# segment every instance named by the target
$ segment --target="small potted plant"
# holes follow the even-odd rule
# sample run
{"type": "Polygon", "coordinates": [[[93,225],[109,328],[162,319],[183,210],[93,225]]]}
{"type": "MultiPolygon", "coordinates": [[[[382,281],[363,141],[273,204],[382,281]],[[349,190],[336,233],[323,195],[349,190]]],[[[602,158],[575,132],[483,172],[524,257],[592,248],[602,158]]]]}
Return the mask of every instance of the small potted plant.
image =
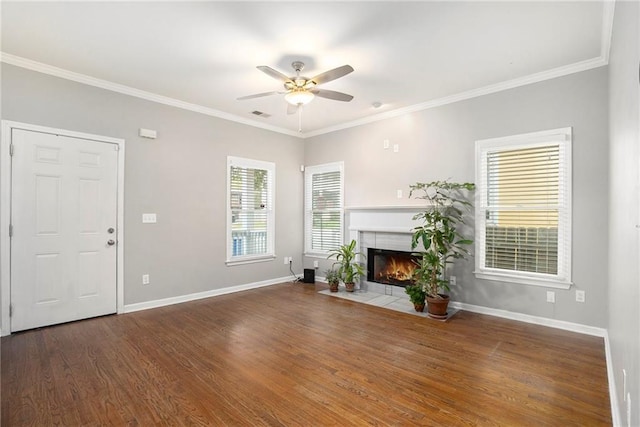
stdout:
{"type": "Polygon", "coordinates": [[[359,252],[355,252],[356,241],[352,240],[349,244],[345,244],[336,249],[330,251],[328,259],[332,258],[337,259],[333,266],[338,265],[338,273],[345,285],[347,292],[353,292],[355,288],[355,282],[363,275],[365,271],[361,264],[357,262],[356,258],[359,256],[364,256],[359,252]]]}
{"type": "Polygon", "coordinates": [[[411,302],[413,303],[415,311],[420,312],[424,312],[426,297],[426,293],[422,285],[418,284],[413,285],[409,285],[405,287],[405,291],[409,296],[411,302]]]}
{"type": "Polygon", "coordinates": [[[325,278],[328,284],[329,284],[329,288],[331,292],[338,292],[338,290],[340,279],[340,275],[338,271],[333,269],[332,269],[325,271],[325,278]]]}
{"type": "Polygon", "coordinates": [[[475,183],[457,183],[445,181],[436,181],[428,183],[418,183],[410,186],[410,198],[416,192],[421,193],[417,198],[427,200],[427,206],[424,211],[414,216],[413,220],[419,220],[423,223],[413,229],[412,242],[412,250],[421,246],[416,254],[422,257],[413,274],[418,284],[422,284],[426,293],[427,306],[429,315],[438,318],[446,318],[449,296],[442,292],[449,290],[448,281],[444,277],[445,267],[455,259],[464,259],[470,254],[465,247],[474,242],[464,237],[458,229],[465,224],[465,213],[473,206],[465,193],[475,189],[475,183]]]}

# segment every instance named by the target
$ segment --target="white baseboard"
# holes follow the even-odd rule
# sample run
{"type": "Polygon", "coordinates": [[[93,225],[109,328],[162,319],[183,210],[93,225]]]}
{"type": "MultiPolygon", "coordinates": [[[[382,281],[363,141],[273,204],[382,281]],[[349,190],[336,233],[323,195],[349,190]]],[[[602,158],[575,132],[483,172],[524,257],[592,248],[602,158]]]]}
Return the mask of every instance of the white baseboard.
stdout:
{"type": "Polygon", "coordinates": [[[124,313],[128,313],[155,308],[197,300],[221,295],[273,285],[291,281],[291,276],[256,282],[206,291],[162,299],[144,302],[140,303],[128,304],[124,306],[124,313]]]}
{"type": "Polygon", "coordinates": [[[484,314],[534,324],[551,327],[584,334],[601,337],[605,337],[607,331],[603,328],[595,327],[564,321],[524,314],[520,313],[480,306],[451,301],[450,305],[455,308],[477,313],[484,314]]]}
{"type": "Polygon", "coordinates": [[[613,365],[611,351],[609,336],[607,330],[604,337],[606,360],[608,381],[609,389],[612,418],[612,425],[615,427],[621,427],[622,423],[620,417],[617,394],[615,383],[615,378],[613,365]]]}

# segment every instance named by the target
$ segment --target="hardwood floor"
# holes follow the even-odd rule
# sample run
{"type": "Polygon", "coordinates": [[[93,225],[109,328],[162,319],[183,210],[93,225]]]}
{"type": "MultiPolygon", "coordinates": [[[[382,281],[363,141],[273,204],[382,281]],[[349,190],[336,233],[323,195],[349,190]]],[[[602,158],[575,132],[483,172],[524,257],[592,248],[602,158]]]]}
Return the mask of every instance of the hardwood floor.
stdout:
{"type": "Polygon", "coordinates": [[[1,384],[2,426],[91,425],[258,425],[280,426],[371,425],[426,425],[587,426],[611,424],[603,339],[462,311],[444,323],[318,294],[314,286],[289,283],[130,314],[104,317],[19,333],[2,338],[1,384]]]}

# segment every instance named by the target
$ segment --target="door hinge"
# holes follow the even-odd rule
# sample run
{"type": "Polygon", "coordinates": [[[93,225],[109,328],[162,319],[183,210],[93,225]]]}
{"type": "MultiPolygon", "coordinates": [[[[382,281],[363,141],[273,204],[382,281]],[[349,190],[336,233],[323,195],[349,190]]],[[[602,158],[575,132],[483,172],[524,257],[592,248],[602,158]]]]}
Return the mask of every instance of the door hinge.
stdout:
{"type": "Polygon", "coordinates": [[[11,223],[9,226],[9,237],[13,237],[13,226],[11,223]]]}
{"type": "Polygon", "coordinates": [[[9,148],[9,152],[10,156],[13,156],[14,154],[14,144],[10,144],[9,148]]]}
{"type": "Polygon", "coordinates": [[[12,317],[13,313],[13,304],[10,304],[9,307],[9,317],[12,317]]]}
{"type": "Polygon", "coordinates": [[[115,144],[117,145],[114,145],[115,151],[119,151],[119,145],[115,144]]]}

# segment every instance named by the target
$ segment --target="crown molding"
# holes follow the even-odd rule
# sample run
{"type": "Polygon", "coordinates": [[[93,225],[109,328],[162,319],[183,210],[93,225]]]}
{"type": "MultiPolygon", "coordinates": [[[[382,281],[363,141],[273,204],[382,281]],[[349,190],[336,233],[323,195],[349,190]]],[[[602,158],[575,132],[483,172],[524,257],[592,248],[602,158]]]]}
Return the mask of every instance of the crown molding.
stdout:
{"type": "Polygon", "coordinates": [[[145,91],[124,85],[96,78],[21,57],[4,52],[0,52],[0,61],[12,65],[61,78],[119,93],[162,104],[194,112],[267,130],[300,138],[301,136],[298,132],[283,128],[262,123],[214,109],[145,91]]]}
{"type": "Polygon", "coordinates": [[[615,0],[605,0],[603,3],[603,18],[602,22],[601,45],[601,51],[600,56],[608,65],[609,59],[611,42],[613,29],[613,25],[615,9],[615,0]]]}
{"type": "Polygon", "coordinates": [[[308,138],[336,131],[350,128],[396,117],[445,105],[482,96],[539,82],[580,72],[607,65],[603,57],[600,56],[595,58],[514,79],[449,96],[370,116],[353,121],[309,132],[303,133],[303,138],[308,138]]]}
{"type": "MultiPolygon", "coordinates": [[[[258,122],[210,108],[141,90],[56,67],[0,51],[0,61],[12,65],[61,78],[162,104],[195,112],[291,136],[304,139],[392,118],[445,105],[539,82],[607,65],[608,61],[602,56],[546,71],[541,72],[441,98],[377,114],[341,124],[303,133],[258,122]]],[[[608,16],[613,20],[613,11],[611,6],[608,16]]],[[[608,56],[609,48],[603,48],[608,56]]],[[[606,2],[612,5],[614,2],[606,2]]]]}

